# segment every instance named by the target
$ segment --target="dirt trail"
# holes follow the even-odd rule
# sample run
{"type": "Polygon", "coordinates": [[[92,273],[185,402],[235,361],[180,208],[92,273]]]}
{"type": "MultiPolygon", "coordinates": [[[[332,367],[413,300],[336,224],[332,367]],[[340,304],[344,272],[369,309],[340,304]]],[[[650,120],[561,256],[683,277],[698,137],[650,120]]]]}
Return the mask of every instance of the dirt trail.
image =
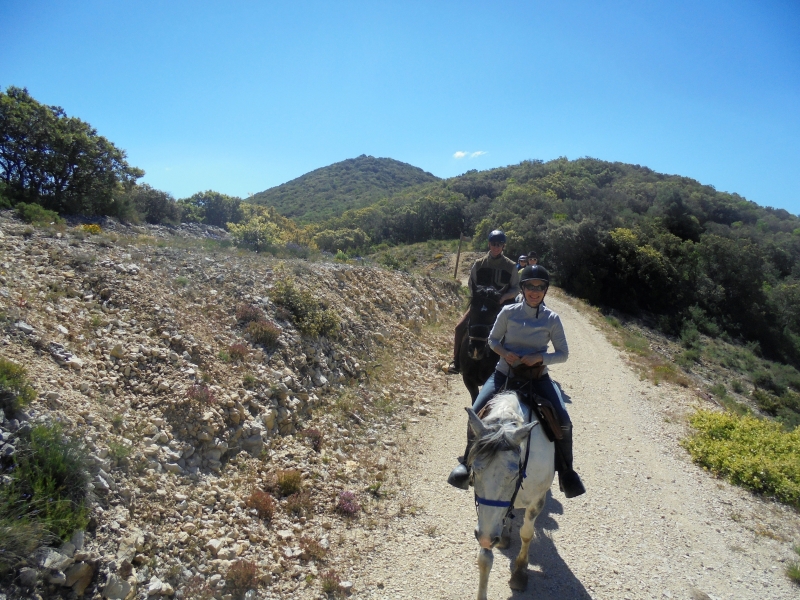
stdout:
{"type": "MultiPolygon", "coordinates": [[[[523,593],[512,592],[507,585],[511,561],[517,552],[521,510],[515,520],[514,543],[510,549],[496,552],[489,587],[489,598],[573,599],[708,598],[796,600],[800,592],[783,574],[793,543],[800,541],[800,519],[795,512],[757,499],[708,475],[691,463],[677,442],[684,431],[676,418],[695,403],[691,392],[654,386],[640,379],[588,319],[564,302],[548,296],[548,304],[562,316],[570,347],[570,361],[551,369],[552,377],[562,385],[576,430],[576,466],[589,492],[584,496],[567,501],[555,486],[538,523],[537,538],[531,546],[528,590],[523,593]]],[[[409,504],[419,508],[416,516],[397,518],[388,530],[363,531],[361,571],[353,574],[354,598],[409,599],[467,599],[475,596],[477,585],[475,514],[471,492],[458,491],[444,483],[463,447],[469,398],[459,378],[451,377],[450,393],[431,415],[411,425],[402,473],[402,491],[409,504]]]]}

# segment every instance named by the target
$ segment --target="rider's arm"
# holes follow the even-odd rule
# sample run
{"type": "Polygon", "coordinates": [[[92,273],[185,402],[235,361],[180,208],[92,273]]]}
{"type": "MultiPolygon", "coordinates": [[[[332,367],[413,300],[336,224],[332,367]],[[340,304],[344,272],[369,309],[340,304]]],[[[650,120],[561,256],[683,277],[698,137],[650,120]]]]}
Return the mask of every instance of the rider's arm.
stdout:
{"type": "Polygon", "coordinates": [[[490,348],[504,360],[508,355],[512,363],[516,361],[518,357],[504,348],[502,344],[502,341],[506,334],[508,325],[507,310],[501,310],[490,333],[488,341],[490,348]]]}
{"type": "Polygon", "coordinates": [[[563,363],[567,361],[569,353],[568,345],[562,324],[558,315],[553,315],[550,319],[550,341],[553,346],[553,352],[542,352],[543,364],[548,365],[563,363]]]}

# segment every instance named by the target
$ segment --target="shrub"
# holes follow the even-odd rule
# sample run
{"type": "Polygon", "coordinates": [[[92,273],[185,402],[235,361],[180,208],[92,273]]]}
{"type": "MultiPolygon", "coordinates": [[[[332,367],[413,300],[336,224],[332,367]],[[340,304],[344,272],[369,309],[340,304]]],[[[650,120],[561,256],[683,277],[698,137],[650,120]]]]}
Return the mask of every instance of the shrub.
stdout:
{"type": "Polygon", "coordinates": [[[92,235],[97,235],[103,232],[99,224],[83,224],[78,228],[82,231],[88,233],[92,235]]]}
{"type": "Polygon", "coordinates": [[[263,344],[268,349],[275,348],[280,334],[280,329],[272,323],[265,321],[251,321],[247,326],[246,333],[254,344],[263,344]]]}
{"type": "Polygon", "coordinates": [[[65,436],[59,425],[38,425],[20,437],[17,451],[13,458],[14,465],[10,473],[10,483],[0,490],[0,518],[17,515],[41,524],[44,529],[61,538],[67,538],[77,529],[83,528],[88,521],[87,499],[89,475],[86,465],[86,453],[76,438],[65,436]]]}
{"type": "Polygon", "coordinates": [[[247,303],[244,303],[239,305],[236,309],[235,315],[238,321],[246,324],[255,321],[264,321],[266,318],[262,310],[258,307],[247,303]]]}
{"type": "Polygon", "coordinates": [[[231,565],[226,575],[226,590],[232,594],[235,599],[241,599],[250,590],[258,589],[259,581],[259,572],[256,564],[246,560],[238,560],[231,565]]]}
{"type": "Polygon", "coordinates": [[[800,428],[786,433],[779,424],[748,416],[741,416],[700,410],[690,418],[690,423],[696,432],[682,442],[696,462],[734,483],[768,496],[773,496],[782,502],[800,508],[800,428]]]}
{"type": "Polygon", "coordinates": [[[233,362],[241,362],[245,361],[250,353],[250,349],[246,345],[239,343],[228,345],[228,354],[233,362]]]}
{"type": "Polygon", "coordinates": [[[289,469],[287,470],[279,470],[276,475],[276,484],[282,496],[287,496],[299,492],[302,488],[302,476],[299,470],[293,469],[289,469]]]}
{"type": "Polygon", "coordinates": [[[256,385],[258,381],[254,374],[247,372],[242,377],[242,385],[248,389],[252,389],[256,385]]]}
{"type": "Polygon", "coordinates": [[[293,321],[302,334],[311,336],[328,335],[334,335],[339,329],[339,316],[335,311],[321,307],[311,293],[298,290],[290,280],[283,280],[276,283],[273,290],[273,300],[289,312],[293,321]]]}
{"type": "Polygon", "coordinates": [[[35,203],[28,204],[20,201],[15,207],[18,217],[28,223],[36,225],[45,225],[53,223],[58,224],[64,222],[55,211],[46,209],[40,205],[35,203]]]}
{"type": "Polygon", "coordinates": [[[194,600],[213,600],[215,595],[214,591],[201,575],[194,575],[183,589],[183,598],[194,600]]]}
{"type": "Polygon", "coordinates": [[[186,394],[189,399],[204,404],[210,405],[216,403],[217,400],[212,390],[206,384],[194,384],[188,388],[186,394]]]}
{"type": "Polygon", "coordinates": [[[354,517],[360,512],[361,507],[357,500],[355,493],[351,491],[342,491],[339,495],[336,507],[336,511],[347,517],[354,517]]]}
{"type": "Polygon", "coordinates": [[[294,492],[286,498],[286,510],[291,514],[298,516],[303,516],[309,514],[313,509],[313,504],[311,500],[310,490],[294,492]]]}
{"type": "Polygon", "coordinates": [[[9,571],[27,559],[34,550],[45,542],[47,535],[40,523],[22,519],[17,514],[11,517],[5,516],[0,519],[0,576],[4,575],[9,571]]]}
{"type": "Polygon", "coordinates": [[[0,407],[4,412],[6,417],[13,418],[14,414],[33,400],[36,396],[35,390],[28,384],[27,377],[27,373],[25,368],[13,362],[0,357],[0,407]]]}
{"type": "Polygon", "coordinates": [[[326,549],[315,539],[303,535],[300,540],[300,547],[303,553],[303,558],[306,560],[311,560],[322,561],[326,555],[326,549]]]}
{"type": "Polygon", "coordinates": [[[275,509],[275,502],[271,495],[264,491],[255,489],[246,500],[246,506],[257,511],[258,517],[271,522],[274,515],[275,509]]]}
{"type": "Polygon", "coordinates": [[[318,452],[321,450],[323,439],[323,435],[318,429],[314,428],[308,428],[301,431],[301,435],[307,439],[311,444],[312,449],[316,452],[318,452]]]}

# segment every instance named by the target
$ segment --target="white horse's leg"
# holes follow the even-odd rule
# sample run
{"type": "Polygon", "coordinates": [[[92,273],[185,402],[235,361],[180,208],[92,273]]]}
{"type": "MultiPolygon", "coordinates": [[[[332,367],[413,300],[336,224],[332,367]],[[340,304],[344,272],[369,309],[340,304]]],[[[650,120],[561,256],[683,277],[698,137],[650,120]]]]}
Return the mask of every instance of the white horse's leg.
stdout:
{"type": "Polygon", "coordinates": [[[493,562],[493,554],[491,550],[483,548],[479,550],[478,559],[479,573],[480,575],[477,600],[487,600],[487,593],[488,581],[493,562]]]}
{"type": "Polygon", "coordinates": [[[519,591],[525,590],[527,586],[528,576],[527,572],[529,547],[535,533],[534,524],[536,519],[544,507],[545,503],[546,493],[533,505],[529,507],[525,512],[524,523],[520,530],[521,546],[520,552],[515,561],[515,567],[511,578],[509,582],[511,589],[519,591]]]}

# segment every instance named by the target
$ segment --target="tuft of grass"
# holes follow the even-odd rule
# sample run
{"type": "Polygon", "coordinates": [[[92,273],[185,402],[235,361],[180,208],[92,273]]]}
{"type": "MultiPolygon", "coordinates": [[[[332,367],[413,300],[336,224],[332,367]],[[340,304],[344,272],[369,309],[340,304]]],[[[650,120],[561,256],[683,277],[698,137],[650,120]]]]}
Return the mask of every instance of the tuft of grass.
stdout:
{"type": "Polygon", "coordinates": [[[329,569],[320,575],[320,582],[323,593],[331,595],[338,595],[342,592],[341,585],[341,580],[338,574],[333,569],[329,569]]]}
{"type": "Polygon", "coordinates": [[[242,385],[247,389],[251,389],[256,386],[258,380],[254,374],[247,372],[242,377],[242,385]]]}
{"type": "Polygon", "coordinates": [[[230,345],[227,352],[231,361],[238,363],[243,362],[246,360],[249,354],[249,348],[245,345],[241,343],[235,343],[230,345]]]}
{"type": "Polygon", "coordinates": [[[299,470],[293,469],[288,469],[286,470],[279,470],[276,475],[276,484],[282,496],[286,497],[301,491],[302,487],[302,476],[299,470]]]}
{"type": "Polygon", "coordinates": [[[11,361],[0,357],[0,407],[4,412],[6,417],[11,418],[22,408],[32,401],[36,397],[36,393],[33,387],[29,385],[27,378],[27,373],[25,368],[11,361]]]}
{"type": "Polygon", "coordinates": [[[800,427],[791,432],[784,431],[780,424],[749,416],[744,416],[700,410],[690,417],[690,424],[695,430],[694,434],[681,442],[695,461],[716,474],[734,483],[766,496],[770,496],[796,508],[800,508],[800,427]]]}
{"type": "Polygon", "coordinates": [[[255,563],[245,560],[238,560],[231,565],[226,575],[226,590],[237,600],[241,600],[248,591],[257,589],[259,585],[259,570],[255,563]]]}
{"type": "MultiPolygon", "coordinates": [[[[786,570],[786,574],[788,578],[796,584],[800,585],[800,559],[792,562],[787,566],[786,570]]],[[[800,557],[800,545],[796,545],[793,549],[796,554],[800,557]]]]}
{"type": "Polygon", "coordinates": [[[0,576],[4,575],[26,560],[33,551],[47,540],[47,533],[41,523],[16,516],[0,516],[0,576]]]}
{"type": "Polygon", "coordinates": [[[267,521],[271,521],[274,515],[275,509],[275,502],[270,494],[262,490],[257,489],[252,491],[246,502],[246,507],[256,510],[259,517],[267,521]]]}
{"type": "Polygon", "coordinates": [[[184,287],[188,286],[190,281],[187,277],[183,276],[177,276],[173,281],[174,285],[177,287],[184,287]]]}

